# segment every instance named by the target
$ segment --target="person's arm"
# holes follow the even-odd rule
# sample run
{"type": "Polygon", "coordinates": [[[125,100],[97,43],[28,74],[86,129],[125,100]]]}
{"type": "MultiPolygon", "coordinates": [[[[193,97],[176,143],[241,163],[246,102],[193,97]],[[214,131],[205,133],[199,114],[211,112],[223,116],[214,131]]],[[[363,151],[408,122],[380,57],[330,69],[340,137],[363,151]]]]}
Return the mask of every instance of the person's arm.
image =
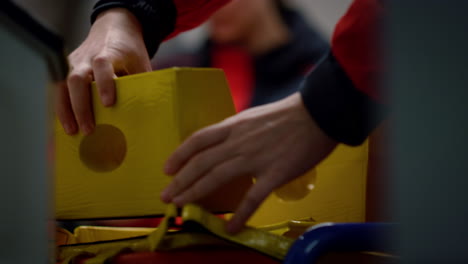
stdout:
{"type": "Polygon", "coordinates": [[[378,0],[358,0],[353,2],[348,11],[340,20],[336,26],[332,40],[332,51],[326,55],[304,82],[301,90],[302,98],[307,109],[322,130],[329,136],[342,143],[350,145],[360,145],[385,116],[385,100],[379,93],[382,69],[381,60],[381,55],[380,33],[382,29],[383,8],[378,0]]]}
{"type": "Polygon", "coordinates": [[[134,14],[142,26],[143,30],[143,34],[148,52],[151,58],[155,53],[159,46],[163,41],[171,38],[183,32],[194,28],[204,22],[218,9],[229,2],[230,0],[133,0],[100,0],[95,5],[91,17],[92,24],[100,13],[109,9],[120,7],[125,8],[134,14]]]}
{"type": "Polygon", "coordinates": [[[227,227],[230,232],[237,232],[263,201],[273,190],[294,179],[315,166],[327,156],[339,142],[351,145],[360,145],[382,117],[370,118],[380,105],[377,99],[378,80],[381,70],[378,64],[378,56],[366,54],[372,50],[378,51],[377,34],[381,8],[377,0],[355,0],[336,28],[332,46],[332,51],[309,75],[303,85],[301,92],[274,103],[246,110],[219,123],[196,132],[173,153],[166,163],[165,172],[175,177],[161,195],[161,199],[166,202],[173,202],[180,206],[198,200],[235,177],[255,177],[256,181],[239,205],[227,227]]]}
{"type": "Polygon", "coordinates": [[[57,116],[65,130],[69,134],[75,134],[80,130],[85,134],[91,133],[95,126],[92,110],[90,91],[89,87],[92,81],[96,81],[102,105],[111,106],[116,102],[113,78],[118,76],[143,72],[151,70],[150,59],[156,52],[161,42],[182,32],[197,26],[205,20],[215,11],[230,0],[99,0],[94,7],[91,19],[93,24],[85,41],[75,50],[70,54],[69,59],[71,69],[67,81],[58,86],[56,93],[56,100],[55,107],[57,116]]]}

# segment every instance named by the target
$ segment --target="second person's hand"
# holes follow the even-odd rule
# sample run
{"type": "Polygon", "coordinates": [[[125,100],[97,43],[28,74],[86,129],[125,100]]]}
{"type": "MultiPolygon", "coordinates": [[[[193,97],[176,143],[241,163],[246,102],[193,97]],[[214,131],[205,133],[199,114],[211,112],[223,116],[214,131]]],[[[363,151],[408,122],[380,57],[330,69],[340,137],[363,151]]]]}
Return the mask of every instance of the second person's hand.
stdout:
{"type": "Polygon", "coordinates": [[[58,86],[56,96],[55,111],[64,129],[67,134],[76,134],[80,129],[83,134],[91,134],[95,125],[92,107],[92,101],[90,87],[92,80],[96,82],[101,103],[108,107],[113,105],[116,101],[114,78],[118,76],[150,71],[151,67],[150,60],[143,39],[141,27],[137,19],[128,10],[121,8],[113,8],[100,14],[93,25],[85,41],[74,51],[69,55],[70,71],[67,81],[58,86]]]}

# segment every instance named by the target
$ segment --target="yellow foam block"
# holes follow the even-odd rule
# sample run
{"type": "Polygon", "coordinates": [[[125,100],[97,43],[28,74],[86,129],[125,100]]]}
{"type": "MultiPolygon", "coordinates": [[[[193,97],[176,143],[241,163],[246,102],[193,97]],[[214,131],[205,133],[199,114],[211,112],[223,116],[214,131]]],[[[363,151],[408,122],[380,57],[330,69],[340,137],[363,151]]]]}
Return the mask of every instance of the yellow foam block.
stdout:
{"type": "MultiPolygon", "coordinates": [[[[96,126],[95,131],[89,136],[78,135],[70,136],[65,134],[57,120],[56,127],[56,188],[55,199],[56,219],[83,219],[148,216],[163,214],[167,206],[160,201],[160,193],[171,179],[163,173],[163,164],[176,147],[187,137],[195,131],[207,125],[218,122],[235,113],[224,74],[221,70],[209,69],[174,68],[154,72],[122,77],[115,80],[117,96],[116,105],[107,109],[101,105],[95,84],[92,88],[93,103],[96,126]]],[[[230,183],[200,203],[212,211],[228,211],[233,210],[251,182],[246,179],[230,183]]]]}
{"type": "Polygon", "coordinates": [[[94,226],[80,226],[74,229],[75,243],[91,243],[99,241],[104,241],[131,238],[148,235],[156,230],[156,228],[130,227],[116,227],[94,226]]]}
{"type": "Polygon", "coordinates": [[[249,225],[260,226],[290,220],[301,219],[311,217],[318,222],[361,222],[365,220],[366,185],[367,175],[368,153],[368,144],[366,140],[364,144],[358,147],[351,147],[340,145],[336,148],[332,154],[319,164],[316,168],[305,175],[286,185],[280,188],[270,195],[250,220],[249,225]]]}

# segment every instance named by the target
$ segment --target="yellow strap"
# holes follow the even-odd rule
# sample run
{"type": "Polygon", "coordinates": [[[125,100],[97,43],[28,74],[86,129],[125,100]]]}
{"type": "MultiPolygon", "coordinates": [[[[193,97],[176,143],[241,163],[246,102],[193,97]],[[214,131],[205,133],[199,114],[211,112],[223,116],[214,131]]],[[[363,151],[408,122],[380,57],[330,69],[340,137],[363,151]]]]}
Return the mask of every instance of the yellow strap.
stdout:
{"type": "Polygon", "coordinates": [[[102,264],[106,262],[107,260],[111,259],[121,252],[125,250],[125,248],[114,248],[116,249],[111,249],[107,251],[101,252],[100,254],[93,258],[86,260],[84,264],[102,264]]]}
{"type": "MultiPolygon", "coordinates": [[[[168,206],[165,217],[158,228],[146,236],[135,238],[107,241],[60,246],[58,249],[58,260],[64,264],[68,264],[77,257],[83,255],[90,255],[95,257],[87,261],[86,264],[101,264],[110,259],[119,253],[125,250],[136,252],[145,252],[159,250],[167,250],[183,248],[198,245],[219,245],[230,246],[241,245],[252,249],[279,260],[284,259],[289,248],[294,240],[289,238],[274,234],[264,230],[248,227],[244,228],[241,232],[235,235],[228,234],[225,230],[226,221],[218,217],[213,215],[196,205],[188,204],[182,208],[181,214],[184,224],[181,230],[177,231],[170,231],[169,227],[173,225],[177,215],[177,208],[173,205],[168,206]],[[202,229],[193,230],[188,228],[194,224],[204,228],[202,229]]],[[[285,228],[283,223],[280,228],[285,228]]],[[[292,225],[289,221],[286,225],[292,225]]],[[[272,226],[268,228],[272,231],[272,226]]]]}
{"type": "Polygon", "coordinates": [[[160,243],[169,226],[169,221],[173,221],[173,220],[177,214],[177,210],[175,206],[172,205],[167,207],[166,216],[156,230],[147,236],[140,238],[127,239],[104,242],[90,243],[60,246],[58,249],[58,259],[59,261],[63,260],[62,264],[68,264],[75,258],[81,255],[89,255],[98,256],[102,254],[106,257],[104,259],[100,258],[94,259],[95,263],[101,263],[126,249],[137,252],[148,251],[154,251],[160,243]],[[95,262],[102,259],[102,262],[95,262]]]}
{"type": "Polygon", "coordinates": [[[245,228],[237,234],[233,235],[230,234],[225,231],[225,227],[226,221],[207,212],[197,205],[189,204],[182,209],[182,217],[185,223],[192,221],[202,226],[215,235],[222,238],[235,243],[258,251],[276,259],[282,260],[286,255],[289,248],[292,244],[294,240],[286,237],[280,236],[261,230],[249,227],[245,228]]]}

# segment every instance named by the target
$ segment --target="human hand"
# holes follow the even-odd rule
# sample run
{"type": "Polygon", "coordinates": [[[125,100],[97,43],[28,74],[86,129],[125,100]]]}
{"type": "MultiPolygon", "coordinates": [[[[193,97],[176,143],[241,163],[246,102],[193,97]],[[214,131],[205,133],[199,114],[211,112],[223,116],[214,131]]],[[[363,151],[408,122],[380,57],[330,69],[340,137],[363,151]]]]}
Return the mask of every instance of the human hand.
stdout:
{"type": "Polygon", "coordinates": [[[335,148],[337,142],[330,138],[319,128],[303,106],[300,94],[296,93],[283,100],[270,104],[246,110],[219,123],[205,128],[193,134],[173,153],[166,163],[165,172],[170,175],[175,175],[172,181],[161,193],[161,199],[165,202],[172,202],[179,206],[196,201],[212,192],[227,182],[237,177],[254,177],[257,181],[248,191],[227,226],[227,230],[232,233],[237,233],[261,203],[273,190],[302,175],[310,169],[314,167],[335,148]]]}
{"type": "Polygon", "coordinates": [[[85,41],[74,51],[68,56],[71,70],[66,81],[59,85],[56,96],[55,108],[58,118],[67,134],[75,134],[80,130],[85,134],[91,133],[95,127],[92,109],[90,86],[92,81],[96,81],[101,102],[105,106],[112,106],[116,100],[114,77],[129,74],[151,71],[150,60],[143,39],[141,27],[137,19],[128,10],[121,8],[113,8],[100,14],[93,25],[85,41]]]}

